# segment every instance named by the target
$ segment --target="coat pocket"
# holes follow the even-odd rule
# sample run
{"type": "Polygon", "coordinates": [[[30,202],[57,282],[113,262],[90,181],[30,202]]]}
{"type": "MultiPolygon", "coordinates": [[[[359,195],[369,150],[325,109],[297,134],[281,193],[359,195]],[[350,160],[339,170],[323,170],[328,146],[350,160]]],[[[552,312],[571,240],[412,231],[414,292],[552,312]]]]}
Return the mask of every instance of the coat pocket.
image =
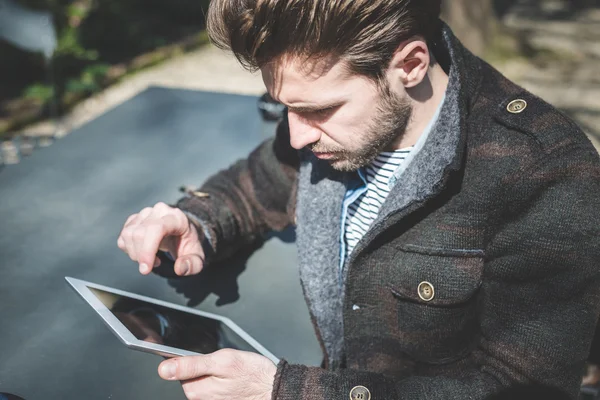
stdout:
{"type": "Polygon", "coordinates": [[[477,294],[481,284],[484,260],[483,251],[423,248],[416,246],[404,246],[396,255],[393,262],[389,266],[389,293],[394,298],[397,311],[397,333],[405,352],[417,361],[438,364],[454,361],[464,356],[476,345],[479,329],[478,325],[477,294]]]}

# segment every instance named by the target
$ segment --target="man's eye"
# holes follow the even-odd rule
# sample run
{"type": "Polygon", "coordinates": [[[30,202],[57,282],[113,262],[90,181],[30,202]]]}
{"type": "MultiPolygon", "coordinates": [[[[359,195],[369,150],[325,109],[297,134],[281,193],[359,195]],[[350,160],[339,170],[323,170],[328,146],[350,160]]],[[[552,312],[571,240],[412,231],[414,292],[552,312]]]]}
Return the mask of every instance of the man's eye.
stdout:
{"type": "Polygon", "coordinates": [[[297,115],[308,120],[315,119],[319,119],[326,118],[332,115],[337,109],[341,107],[339,104],[338,106],[334,106],[321,109],[307,110],[294,110],[292,109],[288,111],[294,113],[297,115]]]}
{"type": "Polygon", "coordinates": [[[317,116],[326,116],[332,113],[337,107],[331,107],[323,109],[314,111],[311,113],[317,116]]]}

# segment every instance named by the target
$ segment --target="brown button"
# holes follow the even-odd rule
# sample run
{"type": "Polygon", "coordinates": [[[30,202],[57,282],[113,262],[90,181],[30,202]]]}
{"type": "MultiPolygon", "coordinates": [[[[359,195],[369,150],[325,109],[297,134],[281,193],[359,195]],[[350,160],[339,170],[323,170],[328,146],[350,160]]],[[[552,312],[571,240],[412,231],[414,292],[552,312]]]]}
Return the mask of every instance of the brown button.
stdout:
{"type": "Polygon", "coordinates": [[[195,191],[191,193],[196,197],[201,198],[206,198],[210,197],[210,194],[203,192],[195,191]]]}
{"type": "Polygon", "coordinates": [[[420,298],[424,301],[430,301],[434,298],[435,294],[434,288],[432,284],[428,282],[424,281],[419,284],[418,289],[418,294],[420,298]]]}
{"type": "Polygon", "coordinates": [[[191,186],[187,185],[184,185],[179,188],[180,192],[188,194],[196,197],[203,198],[207,198],[211,196],[207,193],[198,191],[191,186]]]}
{"type": "Polygon", "coordinates": [[[362,386],[356,386],[351,390],[350,395],[350,400],[370,400],[371,398],[371,394],[369,390],[366,387],[362,386]]]}
{"type": "Polygon", "coordinates": [[[522,112],[527,108],[527,104],[526,100],[518,99],[513,101],[508,104],[507,109],[510,113],[517,114],[522,112]]]}

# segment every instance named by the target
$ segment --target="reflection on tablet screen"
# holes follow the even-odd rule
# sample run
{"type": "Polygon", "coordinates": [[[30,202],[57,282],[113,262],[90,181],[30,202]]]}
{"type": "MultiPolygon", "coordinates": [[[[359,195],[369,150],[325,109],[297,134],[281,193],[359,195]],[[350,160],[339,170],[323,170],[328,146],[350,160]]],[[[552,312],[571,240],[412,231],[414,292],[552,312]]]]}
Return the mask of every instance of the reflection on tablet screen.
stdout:
{"type": "Polygon", "coordinates": [[[253,347],[221,321],[143,301],[93,288],[88,286],[89,290],[104,304],[137,339],[149,342],[200,353],[211,353],[223,348],[230,348],[247,351],[258,352],[253,347]]]}

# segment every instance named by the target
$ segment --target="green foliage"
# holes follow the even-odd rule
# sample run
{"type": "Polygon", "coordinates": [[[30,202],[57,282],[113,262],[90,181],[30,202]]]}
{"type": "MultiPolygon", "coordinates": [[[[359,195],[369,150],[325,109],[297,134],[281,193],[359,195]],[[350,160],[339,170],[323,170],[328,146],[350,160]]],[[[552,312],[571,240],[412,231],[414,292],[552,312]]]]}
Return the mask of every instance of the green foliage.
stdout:
{"type": "Polygon", "coordinates": [[[92,61],[98,59],[98,53],[96,50],[84,48],[80,42],[77,29],[70,27],[66,27],[61,33],[58,39],[57,48],[55,54],[55,58],[58,58],[62,56],[71,56],[78,60],[83,60],[92,61]]]}
{"type": "Polygon", "coordinates": [[[49,85],[41,84],[37,83],[28,87],[24,90],[23,94],[25,98],[30,99],[38,100],[43,103],[51,100],[53,96],[54,89],[49,85]]]}
{"type": "Polygon", "coordinates": [[[104,80],[110,67],[108,64],[92,64],[84,69],[80,76],[76,79],[71,79],[67,82],[66,87],[67,93],[78,93],[91,94],[97,92],[102,89],[104,80]]]}
{"type": "MultiPolygon", "coordinates": [[[[110,72],[111,66],[118,65],[120,69],[125,68],[127,73],[155,64],[184,50],[156,52],[156,49],[192,36],[204,30],[205,13],[210,0],[15,0],[25,7],[52,12],[57,38],[57,47],[53,57],[53,72],[57,99],[71,99],[62,103],[67,107],[73,104],[73,99],[79,99],[100,90],[116,78],[110,72]]],[[[16,96],[21,95],[24,100],[34,100],[46,103],[52,99],[54,94],[47,79],[46,65],[42,56],[32,55],[17,49],[5,50],[6,43],[0,43],[0,72],[17,78],[0,86],[0,129],[5,114],[12,112],[2,105],[14,102],[16,96]]],[[[206,42],[203,35],[199,43],[206,42]]],[[[185,44],[185,49],[191,48],[185,44]]]]}

